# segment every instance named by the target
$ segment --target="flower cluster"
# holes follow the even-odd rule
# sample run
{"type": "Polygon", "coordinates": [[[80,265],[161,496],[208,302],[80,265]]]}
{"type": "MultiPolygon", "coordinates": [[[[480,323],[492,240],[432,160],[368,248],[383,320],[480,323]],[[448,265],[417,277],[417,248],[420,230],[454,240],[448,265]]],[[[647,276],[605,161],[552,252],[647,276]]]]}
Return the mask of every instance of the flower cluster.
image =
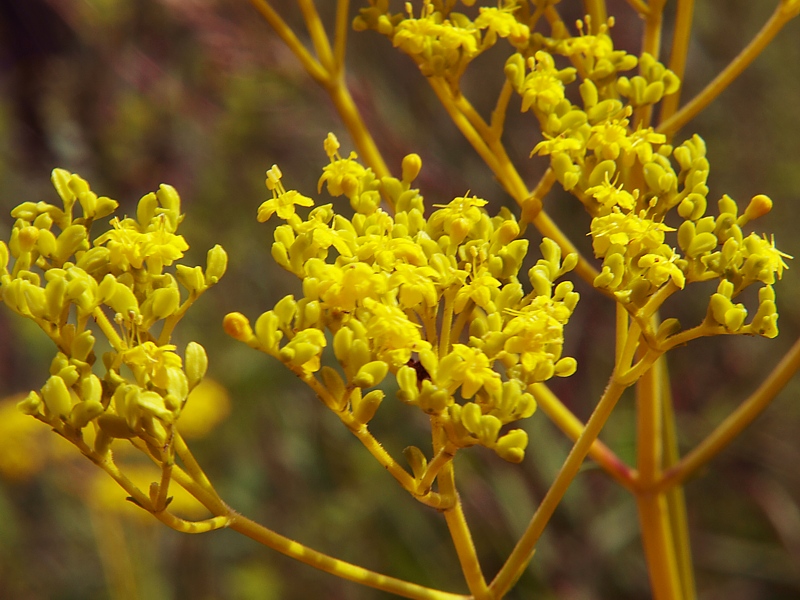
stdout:
{"type": "MultiPolygon", "coordinates": [[[[719,216],[707,215],[709,165],[703,140],[696,135],[677,146],[667,143],[666,136],[640,124],[641,111],[680,89],[680,80],[647,52],[637,58],[615,50],[608,34],[612,19],[595,35],[584,35],[579,21],[580,36],[563,39],[537,38],[543,47],[532,54],[518,51],[506,61],[506,77],[521,98],[523,111],[533,112],[540,124],[544,139],[535,146],[531,155],[547,155],[558,182],[580,200],[593,218],[590,231],[595,256],[603,262],[594,285],[613,294],[632,314],[647,318],[668,295],[684,288],[687,283],[718,279],[721,287],[711,298],[705,323],[707,333],[750,333],[773,337],[777,334],[774,294],[769,287],[781,276],[787,255],[776,249],[772,240],[741,231],[748,222],[769,212],[772,202],[762,194],[755,197],[740,217],[736,202],[726,195],[718,202],[719,216]],[[764,284],[756,314],[747,324],[745,307],[730,300],[746,287],[757,282],[764,284]],[[570,103],[565,88],[581,74],[579,89],[583,107],[570,103]],[[576,66],[557,70],[554,55],[568,56],[576,66]],[[665,221],[672,210],[684,221],[677,229],[666,225],[665,221]],[[640,74],[632,77],[618,75],[637,66],[640,74]],[[647,302],[663,289],[653,304],[647,302]]],[[[678,333],[679,328],[671,327],[670,334],[678,333]]]]}
{"type": "Polygon", "coordinates": [[[206,269],[176,264],[173,273],[165,269],[182,258],[189,245],[177,231],[182,218],[178,193],[165,184],[157,192],[145,195],[138,204],[135,218],[111,218],[111,229],[95,238],[90,234],[93,222],[113,214],[119,204],[106,197],[98,197],[79,176],[57,168],[51,178],[63,204],[23,202],[13,210],[14,224],[8,245],[0,241],[0,292],[3,302],[13,311],[36,322],[55,344],[58,350],[50,365],[50,376],[39,391],[32,391],[20,404],[21,409],[58,429],[79,435],[91,423],[97,453],[105,455],[113,439],[139,437],[158,446],[164,445],[191,389],[200,382],[208,365],[205,350],[194,341],[187,346],[184,361],[169,342],[173,329],[191,304],[226,272],[227,255],[219,245],[209,251],[206,269]],[[102,379],[94,372],[96,337],[89,325],[94,320],[113,348],[101,357],[105,372],[102,379]],[[82,216],[73,214],[78,206],[82,216]]]}
{"type": "Polygon", "coordinates": [[[303,298],[286,297],[258,318],[252,329],[243,314],[231,313],[224,322],[228,333],[279,359],[313,386],[332,409],[352,417],[355,427],[370,421],[385,393],[376,387],[391,374],[398,388],[398,398],[437,419],[457,448],[478,444],[494,449],[503,458],[520,461],[528,438],[522,429],[501,433],[501,427],[532,414],[536,406],[527,386],[556,376],[568,376],[576,370],[575,359],[562,357],[563,331],[579,298],[570,282],[553,283],[576,265],[577,255],[562,256],[558,245],[546,238],[541,245],[543,256],[528,272],[529,289],[517,278],[529,247],[514,216],[505,209],[492,218],[485,210],[486,200],[467,195],[438,206],[427,217],[422,195],[411,186],[422,165],[417,154],[403,159],[402,178],[379,178],[358,163],[355,153],[343,160],[333,134],[324,142],[330,161],[319,181],[332,196],[347,196],[355,213],[348,219],[328,204],[313,207],[303,219],[293,210],[275,211],[273,206],[308,205],[308,198],[279,186],[280,169],[272,166],[266,178],[279,193],[259,208],[260,221],[276,213],[285,222],[275,229],[272,255],[280,265],[302,280],[303,298]],[[330,341],[338,368],[323,364],[323,351],[330,341]],[[396,208],[393,217],[379,207],[382,196],[396,208]]]}
{"type": "Polygon", "coordinates": [[[501,7],[479,7],[479,15],[473,21],[463,14],[446,10],[436,1],[424,0],[419,17],[415,17],[410,1],[406,3],[406,14],[390,14],[388,0],[379,0],[370,7],[361,10],[354,23],[355,30],[373,29],[390,38],[394,46],[414,58],[424,75],[443,77],[452,82],[456,82],[472,60],[496,44],[498,38],[507,39],[515,48],[522,49],[528,46],[531,34],[528,25],[520,21],[514,14],[520,7],[517,0],[504,0],[501,7]]]}
{"type": "MultiPolygon", "coordinates": [[[[667,288],[658,301],[689,283],[717,278],[734,297],[751,282],[770,286],[786,266],[783,255],[767,238],[741,233],[745,223],[770,210],[770,199],[758,195],[741,217],[734,201],[725,195],[719,202],[719,217],[707,215],[709,165],[702,139],[695,135],[676,147],[649,125],[649,108],[680,89],[679,77],[646,52],[637,57],[615,48],[610,34],[613,18],[604,23],[577,21],[578,35],[573,36],[558,22],[551,38],[532,31],[540,12],[531,13],[527,3],[508,0],[499,8],[483,8],[474,20],[453,10],[455,4],[425,0],[418,18],[407,4],[406,15],[389,13],[388,2],[376,0],[356,18],[356,28],[372,28],[389,37],[394,45],[413,57],[424,74],[456,83],[470,61],[501,37],[508,39],[514,50],[504,65],[507,81],[521,98],[521,111],[535,114],[544,139],[533,147],[532,155],[548,156],[557,181],[581,201],[594,219],[591,228],[595,256],[603,262],[594,286],[609,291],[635,315],[658,291],[667,288]],[[577,80],[582,106],[572,104],[566,87],[577,80]],[[679,228],[668,227],[664,222],[673,208],[684,221],[679,228]],[[557,57],[568,58],[573,66],[558,68],[557,57]],[[638,66],[638,75],[627,74],[638,66]]],[[[741,305],[735,305],[736,318],[724,317],[719,294],[712,301],[705,324],[717,331],[776,335],[774,304],[771,300],[761,302],[753,319],[747,325],[741,317],[747,313],[741,305]]]]}

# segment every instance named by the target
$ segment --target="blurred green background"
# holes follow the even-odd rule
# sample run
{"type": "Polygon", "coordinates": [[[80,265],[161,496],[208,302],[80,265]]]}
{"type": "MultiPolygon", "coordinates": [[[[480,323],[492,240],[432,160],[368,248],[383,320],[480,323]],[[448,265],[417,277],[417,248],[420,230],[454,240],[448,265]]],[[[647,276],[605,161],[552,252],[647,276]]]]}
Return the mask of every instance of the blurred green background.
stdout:
{"type": "MultiPolygon", "coordinates": [[[[388,574],[454,591],[463,589],[453,548],[440,515],[408,498],[330,413],[278,363],[224,336],[221,316],[235,309],[254,319],[284,295],[301,291],[297,281],[272,265],[269,253],[274,225],[256,223],[256,208],[266,196],[264,171],[279,162],[287,185],[312,195],[326,158],[321,145],[327,131],[335,131],[347,152],[352,146],[328,99],[247,2],[214,0],[5,0],[0,3],[0,215],[22,201],[56,200],[48,175],[56,165],[82,174],[97,193],[119,199],[122,212],[132,213],[139,198],[165,181],[180,190],[187,215],[182,228],[193,264],[204,264],[206,250],[220,242],[230,254],[229,274],[196,305],[175,335],[179,348],[196,339],[209,350],[211,377],[227,386],[231,403],[230,417],[192,447],[222,495],[235,509],[315,548],[388,574]]],[[[0,412],[0,467],[16,455],[28,466],[0,477],[0,599],[374,599],[388,596],[321,574],[227,530],[193,537],[176,533],[155,522],[107,508],[89,510],[102,501],[96,470],[42,427],[21,431],[9,411],[0,412]]],[[[699,591],[704,600],[794,599],[800,597],[800,407],[795,379],[754,424],[686,488],[699,591]]],[[[727,192],[744,206],[753,194],[766,193],[776,202],[773,213],[757,223],[757,231],[774,232],[780,249],[799,256],[800,146],[800,21],[794,21],[732,87],[675,139],[700,132],[709,146],[711,199],[727,192]]],[[[351,90],[392,170],[398,173],[402,155],[417,151],[424,161],[419,184],[429,206],[470,191],[491,201],[493,211],[510,201],[450,121],[414,65],[374,32],[352,34],[348,57],[351,90]]],[[[593,466],[586,465],[548,527],[532,565],[509,598],[636,599],[649,597],[633,500],[593,466]]],[[[689,449],[754,389],[800,333],[799,271],[793,265],[777,288],[782,335],[775,341],[734,337],[698,341],[669,355],[683,449],[689,449]]],[[[522,466],[510,465],[477,448],[459,455],[460,489],[486,572],[493,576],[527,522],[569,449],[569,442],[539,413],[526,423],[532,441],[522,466]]],[[[688,99],[732,59],[768,17],[776,1],[720,0],[698,3],[683,97],[688,99]]],[[[613,307],[580,285],[583,297],[567,331],[567,353],[579,359],[579,373],[553,386],[577,414],[586,419],[610,372],[613,307]]],[[[4,308],[0,310],[0,398],[41,387],[51,351],[45,336],[4,308]]],[[[413,443],[426,447],[417,414],[396,402],[386,401],[373,427],[392,454],[413,443]]],[[[508,149],[529,185],[534,185],[547,163],[526,158],[539,137],[532,119],[511,104],[508,149]]],[[[489,52],[470,68],[464,86],[468,98],[487,115],[502,81],[503,52],[489,52]]],[[[545,207],[581,247],[588,250],[588,218],[573,199],[553,193],[545,207]]],[[[629,461],[634,449],[632,401],[624,398],[602,437],[629,461]]],[[[625,1],[608,2],[617,19],[615,45],[636,52],[642,26],[625,1]]],[[[694,302],[666,307],[686,324],[703,318],[709,290],[698,290],[694,302]]],[[[275,2],[298,33],[304,31],[292,1],[275,2]]],[[[581,16],[580,2],[565,0],[559,7],[567,22],[581,16]]],[[[0,217],[0,234],[6,240],[12,219],[0,217]]],[[[322,2],[329,23],[334,2],[322,2]]]]}

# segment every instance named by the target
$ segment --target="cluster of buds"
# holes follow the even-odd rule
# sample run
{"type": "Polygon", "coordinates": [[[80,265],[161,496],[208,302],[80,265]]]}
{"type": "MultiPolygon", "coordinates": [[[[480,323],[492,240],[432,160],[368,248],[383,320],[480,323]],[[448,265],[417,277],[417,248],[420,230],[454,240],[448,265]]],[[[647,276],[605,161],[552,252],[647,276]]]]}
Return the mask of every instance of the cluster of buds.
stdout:
{"type": "Polygon", "coordinates": [[[93,223],[114,213],[119,203],[107,197],[98,197],[79,176],[57,168],[51,178],[63,204],[23,202],[11,212],[15,220],[8,245],[0,241],[0,298],[11,310],[36,322],[58,347],[50,368],[50,376],[39,391],[33,391],[19,404],[22,411],[79,437],[91,422],[95,425],[86,432],[95,439],[95,451],[105,456],[113,439],[139,437],[156,446],[163,446],[192,388],[202,380],[208,363],[205,351],[197,342],[188,344],[183,361],[169,342],[173,329],[191,304],[226,272],[227,255],[219,245],[209,251],[206,269],[176,264],[173,273],[166,269],[181,259],[189,244],[176,232],[183,217],[177,192],[165,184],[157,192],[145,195],[138,203],[136,218],[111,218],[111,229],[93,238],[91,231],[93,223]],[[94,372],[96,339],[89,320],[95,321],[112,346],[102,357],[103,379],[94,372]],[[81,216],[74,215],[76,206],[81,208],[81,216]]]}
{"type": "Polygon", "coordinates": [[[527,287],[517,278],[528,251],[528,240],[519,239],[520,227],[509,210],[492,217],[485,210],[486,201],[474,196],[458,197],[427,215],[422,195],[411,185],[422,167],[419,156],[411,154],[403,160],[401,179],[377,176],[358,162],[355,154],[342,158],[336,138],[330,133],[324,145],[330,161],[319,180],[331,196],[347,196],[354,213],[351,219],[336,212],[331,204],[315,206],[309,197],[283,187],[277,166],[267,172],[267,186],[274,196],[259,207],[260,221],[277,214],[285,223],[276,228],[272,254],[279,264],[302,280],[303,298],[286,297],[257,319],[253,328],[239,312],[228,315],[224,323],[229,334],[278,359],[313,386],[332,410],[347,414],[356,427],[368,423],[385,396],[377,387],[390,376],[395,379],[399,399],[437,419],[456,448],[481,444],[509,460],[521,461],[527,438],[524,430],[501,431],[504,426],[531,415],[536,406],[527,386],[557,376],[568,376],[576,370],[575,359],[562,356],[564,329],[579,298],[570,282],[553,283],[576,265],[577,255],[562,256],[558,245],[546,238],[541,245],[543,256],[528,272],[527,287]],[[336,365],[324,365],[323,351],[331,339],[336,365]],[[396,209],[393,216],[380,209],[381,196],[396,209]],[[297,207],[310,207],[306,219],[295,212],[297,207]]]}

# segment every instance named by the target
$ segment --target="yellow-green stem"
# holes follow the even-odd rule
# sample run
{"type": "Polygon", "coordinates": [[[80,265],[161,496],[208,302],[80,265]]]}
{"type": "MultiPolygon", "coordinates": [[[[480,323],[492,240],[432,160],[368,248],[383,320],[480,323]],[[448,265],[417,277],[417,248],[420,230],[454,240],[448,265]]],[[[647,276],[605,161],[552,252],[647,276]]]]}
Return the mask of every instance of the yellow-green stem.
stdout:
{"type": "Polygon", "coordinates": [[[783,8],[784,4],[780,3],[768,21],[739,55],[692,100],[669,118],[661,122],[655,130],[670,136],[679,130],[706,107],[741,74],[766,47],[789,20],[798,14],[794,11],[790,12],[783,8]]]}
{"type": "Polygon", "coordinates": [[[789,351],[756,391],[720,424],[715,430],[677,464],[665,472],[658,486],[662,491],[683,481],[708,462],[721,451],[745,429],[769,404],[800,368],[800,338],[789,351]]]}
{"type": "MultiPolygon", "coordinates": [[[[678,77],[683,82],[691,34],[694,9],[694,0],[678,0],[677,4],[674,31],[669,62],[668,66],[678,77]]],[[[660,122],[667,120],[675,113],[678,107],[681,95],[680,89],[675,93],[668,96],[662,101],[659,117],[660,122]]]]}
{"type": "Polygon", "coordinates": [[[490,585],[495,598],[502,598],[523,573],[532,558],[535,546],[545,527],[578,471],[593,444],[625,388],[612,377],[605,391],[582,432],[576,441],[565,462],[514,549],[490,585]]]}
{"type": "Polygon", "coordinates": [[[277,533],[241,515],[236,515],[228,527],[262,544],[299,561],[338,577],[403,597],[419,600],[471,600],[468,596],[436,590],[377,573],[316,551],[277,533]]]}
{"type": "Polygon", "coordinates": [[[298,59],[308,74],[317,82],[322,83],[328,78],[328,74],[323,66],[314,58],[300,41],[292,30],[266,0],[250,0],[251,4],[258,10],[267,22],[286,45],[298,59]]]}
{"type": "Polygon", "coordinates": [[[336,67],[333,54],[328,37],[315,6],[314,0],[297,0],[297,4],[299,5],[316,53],[321,63],[328,73],[332,74],[336,71],[336,67]]]}
{"type": "Polygon", "coordinates": [[[455,455],[456,449],[452,444],[445,444],[438,450],[432,460],[428,463],[424,472],[418,483],[418,491],[422,493],[427,493],[430,489],[435,479],[441,470],[447,463],[452,461],[455,455]]]}
{"type": "Polygon", "coordinates": [[[682,596],[668,507],[666,497],[663,493],[653,492],[653,486],[660,476],[663,462],[663,423],[662,418],[660,369],[655,365],[641,375],[636,385],[637,427],[637,457],[638,477],[641,488],[636,494],[642,538],[651,586],[655,600],[680,600],[682,596]]]}
{"type": "Polygon", "coordinates": [[[638,493],[636,497],[643,542],[654,600],[682,600],[681,589],[675,557],[673,550],[674,544],[668,521],[669,514],[665,494],[651,491],[638,493]]]}
{"type": "Polygon", "coordinates": [[[346,85],[343,74],[336,81],[324,86],[328,92],[335,107],[346,127],[355,145],[360,157],[375,173],[378,178],[391,176],[391,172],[387,166],[374,140],[364,122],[346,85]]]}
{"type": "MultiPolygon", "coordinates": [[[[531,384],[528,389],[534,396],[540,409],[574,442],[579,438],[585,426],[561,401],[544,383],[531,384]]],[[[622,461],[611,449],[598,439],[593,442],[589,451],[589,456],[594,460],[612,477],[625,488],[633,490],[634,482],[631,468],[622,461]]]]}
{"type": "Polygon", "coordinates": [[[627,0],[628,4],[638,13],[640,17],[644,17],[648,14],[650,10],[648,5],[642,0],[627,0]]]}
{"type": "Polygon", "coordinates": [[[591,28],[590,32],[593,36],[597,34],[601,25],[605,24],[608,18],[605,0],[584,0],[584,10],[591,20],[591,28]]]}
{"type": "Polygon", "coordinates": [[[338,0],[336,12],[334,40],[334,62],[337,75],[344,67],[347,41],[349,27],[349,0],[338,0]]]}
{"type": "MultiPolygon", "coordinates": [[[[467,523],[455,484],[455,474],[452,459],[443,464],[437,479],[440,494],[454,498],[454,504],[443,512],[461,567],[464,577],[472,596],[476,600],[491,600],[491,596],[478,559],[472,536],[467,523]]],[[[435,450],[448,445],[444,432],[434,419],[432,419],[432,434],[434,441],[435,450]]]]}
{"type": "MultiPolygon", "coordinates": [[[[672,536],[674,541],[678,572],[684,600],[696,600],[697,596],[689,532],[685,495],[682,485],[675,485],[666,492],[666,496],[669,514],[669,521],[672,527],[672,536]]],[[[680,457],[679,453],[675,415],[667,363],[666,358],[661,358],[654,367],[658,369],[660,374],[663,417],[664,446],[663,459],[663,468],[668,468],[677,463],[680,457]]]]}
{"type": "MultiPolygon", "coordinates": [[[[645,17],[645,25],[642,43],[642,53],[648,53],[657,59],[660,57],[661,39],[663,20],[663,9],[666,0],[651,0],[648,4],[649,9],[645,17]]],[[[634,129],[649,127],[652,119],[653,107],[652,103],[637,107],[634,111],[633,123],[634,129]]]]}

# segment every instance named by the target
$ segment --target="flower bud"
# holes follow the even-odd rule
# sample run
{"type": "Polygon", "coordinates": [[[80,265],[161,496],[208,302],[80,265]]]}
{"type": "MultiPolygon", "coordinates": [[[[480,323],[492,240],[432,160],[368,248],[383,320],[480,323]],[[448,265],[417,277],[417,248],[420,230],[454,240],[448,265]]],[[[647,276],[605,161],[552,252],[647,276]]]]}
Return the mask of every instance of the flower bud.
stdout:
{"type": "Polygon", "coordinates": [[[203,378],[207,372],[208,364],[208,359],[207,354],[203,346],[196,342],[192,341],[187,345],[185,353],[185,370],[188,381],[189,388],[194,388],[203,378]]]}
{"type": "Polygon", "coordinates": [[[233,312],[226,315],[223,320],[223,328],[226,333],[235,339],[249,344],[255,336],[254,335],[248,319],[242,314],[238,312],[233,312]]]}
{"type": "Polygon", "coordinates": [[[675,318],[667,318],[660,324],[656,333],[656,338],[660,343],[681,330],[681,326],[679,320],[675,318]]]}
{"type": "Polygon", "coordinates": [[[403,454],[410,466],[415,479],[419,480],[423,475],[427,466],[427,460],[423,452],[417,446],[410,446],[403,449],[403,454]]]}
{"type": "Polygon", "coordinates": [[[297,311],[297,303],[292,295],[287,295],[278,302],[273,309],[274,314],[278,317],[280,325],[283,327],[289,327],[297,311]]]}
{"type": "Polygon", "coordinates": [[[76,336],[72,342],[70,347],[71,357],[85,363],[92,351],[95,343],[95,339],[90,330],[87,330],[76,336]]]}
{"type": "Polygon", "coordinates": [[[156,417],[167,423],[172,423],[174,416],[172,412],[166,408],[164,401],[161,395],[154,391],[140,391],[135,395],[135,400],[138,405],[145,413],[156,417]]]}
{"type": "Polygon", "coordinates": [[[554,374],[559,377],[565,377],[570,376],[576,372],[577,368],[577,362],[575,358],[571,357],[564,357],[554,364],[554,374]]]}
{"type": "Polygon", "coordinates": [[[64,229],[58,237],[56,241],[56,251],[54,254],[57,260],[63,263],[87,242],[87,232],[84,226],[79,224],[73,224],[64,229]]]}
{"type": "Polygon", "coordinates": [[[348,358],[349,350],[352,345],[354,337],[353,331],[348,327],[342,327],[334,336],[333,345],[334,353],[336,357],[342,365],[346,364],[348,358]]]}
{"type": "Polygon", "coordinates": [[[420,156],[417,154],[412,153],[404,157],[402,161],[402,181],[407,184],[409,184],[415,180],[419,174],[422,166],[422,162],[420,156]]]}
{"type": "Polygon", "coordinates": [[[336,408],[341,409],[346,401],[345,394],[346,389],[345,384],[338,372],[334,369],[328,366],[323,366],[320,371],[323,382],[326,388],[336,402],[336,408]]]}
{"type": "Polygon", "coordinates": [[[77,403],[73,406],[69,416],[69,422],[71,426],[77,429],[81,429],[87,425],[90,421],[100,415],[104,412],[104,407],[99,401],[89,400],[77,403]]]}
{"type": "Polygon", "coordinates": [[[278,329],[279,320],[274,311],[268,311],[259,316],[255,325],[255,334],[262,349],[267,352],[272,353],[277,353],[278,345],[283,336],[283,332],[278,329]]]}
{"type": "Polygon", "coordinates": [[[206,280],[201,267],[197,266],[193,267],[177,264],[175,276],[177,280],[191,293],[200,293],[206,289],[206,280]]]}
{"type": "Polygon", "coordinates": [[[352,380],[353,385],[363,388],[372,387],[379,384],[385,377],[388,372],[388,364],[382,361],[372,361],[363,365],[352,380]]]}
{"type": "Polygon", "coordinates": [[[205,275],[205,284],[209,286],[216,284],[226,271],[228,262],[228,257],[226,251],[218,244],[208,251],[207,258],[207,265],[205,275]]]}
{"type": "Polygon", "coordinates": [[[492,447],[496,442],[502,423],[499,418],[493,415],[483,415],[480,419],[477,436],[481,444],[487,447],[492,447]]]}
{"type": "Polygon", "coordinates": [[[357,388],[354,392],[352,399],[351,397],[352,412],[354,419],[361,424],[366,424],[373,418],[384,397],[384,392],[381,390],[374,390],[370,392],[362,397],[360,389],[357,388]]]}
{"type": "Polygon", "coordinates": [[[167,287],[154,290],[149,296],[151,317],[155,320],[159,320],[164,319],[172,315],[178,309],[180,302],[180,292],[174,287],[167,287]]]}
{"type": "Polygon", "coordinates": [[[72,397],[63,379],[57,375],[53,375],[47,381],[41,389],[41,394],[49,413],[55,416],[65,418],[70,414],[72,407],[72,397]]]}
{"type": "Polygon", "coordinates": [[[55,235],[47,229],[40,229],[37,241],[36,242],[36,248],[42,256],[49,257],[55,253],[57,249],[57,243],[55,235]]]}
{"type": "Polygon", "coordinates": [[[131,311],[135,313],[139,313],[139,307],[138,302],[131,288],[121,283],[116,282],[113,293],[110,298],[106,299],[105,303],[111,307],[114,311],[123,315],[128,315],[131,311]]]}
{"type": "Polygon", "coordinates": [[[151,192],[142,197],[138,203],[137,208],[137,220],[141,229],[144,230],[149,226],[151,221],[155,216],[159,204],[158,199],[155,193],[151,192]]]}
{"type": "Polygon", "coordinates": [[[703,254],[710,252],[718,245],[718,238],[713,233],[707,232],[699,233],[694,237],[686,250],[687,255],[692,258],[697,258],[703,254]]]}
{"type": "Polygon", "coordinates": [[[427,414],[435,415],[440,414],[452,404],[452,398],[447,390],[434,385],[431,381],[426,379],[422,381],[422,386],[417,398],[417,402],[420,408],[427,414]]]}
{"type": "Polygon", "coordinates": [[[494,450],[503,459],[513,463],[520,463],[524,457],[524,452],[528,442],[528,435],[523,429],[516,429],[507,433],[497,440],[494,450]]]}
{"type": "Polygon", "coordinates": [[[414,403],[419,395],[418,380],[417,370],[410,366],[405,365],[399,368],[396,374],[396,378],[399,389],[397,393],[399,399],[406,403],[414,403]]]}
{"type": "Polygon", "coordinates": [[[107,437],[129,439],[137,436],[135,431],[130,428],[126,419],[118,415],[105,413],[97,417],[97,422],[102,433],[106,434],[107,437]]]}
{"type": "Polygon", "coordinates": [[[27,415],[34,416],[39,414],[42,402],[40,395],[36,391],[31,391],[22,401],[18,402],[17,407],[21,412],[27,415]]]}
{"type": "Polygon", "coordinates": [[[102,391],[103,393],[102,383],[96,375],[90,374],[89,376],[85,377],[81,380],[81,398],[86,402],[102,402],[102,391]]]}
{"type": "Polygon", "coordinates": [[[480,407],[472,401],[463,405],[461,412],[461,422],[470,433],[477,434],[480,429],[480,424],[482,413],[480,407]]]}
{"type": "Polygon", "coordinates": [[[760,194],[753,197],[745,210],[744,214],[738,218],[737,223],[740,227],[745,225],[749,221],[753,220],[765,215],[771,211],[773,203],[769,197],[765,195],[760,194]]]}

